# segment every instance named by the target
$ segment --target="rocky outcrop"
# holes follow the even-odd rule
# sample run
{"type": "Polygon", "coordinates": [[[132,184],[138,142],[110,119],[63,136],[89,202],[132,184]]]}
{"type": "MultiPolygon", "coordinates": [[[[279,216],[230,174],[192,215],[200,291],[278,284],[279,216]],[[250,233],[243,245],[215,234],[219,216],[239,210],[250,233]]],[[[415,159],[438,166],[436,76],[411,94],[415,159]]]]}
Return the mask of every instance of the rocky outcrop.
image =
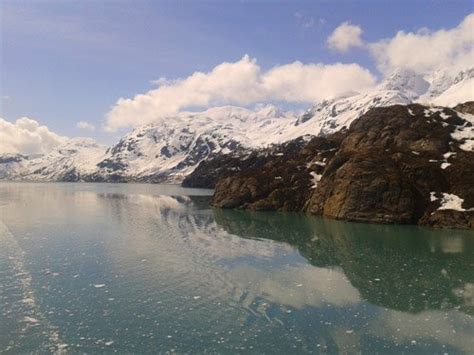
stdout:
{"type": "Polygon", "coordinates": [[[461,113],[474,114],[474,101],[471,101],[463,103],[457,105],[453,108],[454,110],[461,113]]]}
{"type": "Polygon", "coordinates": [[[305,144],[282,146],[279,152],[269,152],[255,168],[243,169],[218,180],[212,202],[213,206],[225,208],[241,208],[255,210],[274,210],[303,211],[332,218],[363,222],[420,224],[435,227],[474,228],[474,154],[472,150],[473,128],[469,114],[474,106],[472,102],[456,106],[462,115],[453,109],[429,107],[417,104],[374,108],[352,123],[349,129],[326,137],[318,137],[305,144]]]}
{"type": "MultiPolygon", "coordinates": [[[[440,206],[438,195],[442,193],[454,194],[464,200],[463,209],[474,206],[474,190],[472,184],[474,173],[474,153],[462,150],[459,142],[451,136],[456,130],[471,124],[459,117],[455,111],[448,109],[434,109],[419,105],[408,105],[373,109],[351,126],[339,150],[325,170],[320,184],[306,205],[306,210],[311,213],[339,219],[369,222],[394,223],[415,223],[420,222],[435,226],[451,226],[453,219],[447,220],[441,216],[449,216],[445,213],[438,213],[437,223],[426,223],[433,220],[429,218],[440,206]]],[[[469,227],[468,211],[458,211],[464,218],[456,218],[455,227],[469,227]]]]}
{"type": "Polygon", "coordinates": [[[257,150],[246,155],[234,154],[214,154],[207,160],[202,161],[191,174],[185,177],[182,183],[182,187],[214,188],[218,180],[220,180],[233,175],[242,170],[253,170],[258,169],[264,165],[267,159],[266,152],[257,150]]]}
{"type": "Polygon", "coordinates": [[[420,219],[418,224],[437,228],[450,227],[448,228],[470,229],[474,229],[474,211],[440,210],[442,211],[436,211],[429,213],[425,213],[421,219],[420,219]]]}
{"type": "MultiPolygon", "coordinates": [[[[301,211],[311,194],[314,183],[314,179],[322,170],[326,160],[332,156],[340,142],[341,134],[335,134],[328,138],[316,137],[308,142],[300,139],[288,143],[265,153],[258,165],[249,169],[242,169],[238,172],[220,179],[217,183],[215,192],[212,202],[214,206],[224,208],[243,208],[255,210],[301,211]]],[[[243,166],[248,163],[244,159],[243,166]]]]}

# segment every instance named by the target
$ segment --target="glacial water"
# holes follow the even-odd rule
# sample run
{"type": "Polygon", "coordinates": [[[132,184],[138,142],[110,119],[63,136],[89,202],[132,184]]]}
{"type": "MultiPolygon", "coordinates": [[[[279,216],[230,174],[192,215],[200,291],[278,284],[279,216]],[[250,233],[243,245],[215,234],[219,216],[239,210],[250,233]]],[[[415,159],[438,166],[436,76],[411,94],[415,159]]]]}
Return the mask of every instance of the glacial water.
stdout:
{"type": "Polygon", "coordinates": [[[296,214],[265,212],[256,213],[210,209],[208,205],[210,191],[187,189],[165,185],[0,183],[0,353],[31,352],[98,353],[113,352],[154,353],[158,352],[197,353],[391,353],[396,352],[438,354],[472,353],[474,346],[474,232],[449,230],[442,231],[410,226],[391,226],[347,223],[296,214]]]}

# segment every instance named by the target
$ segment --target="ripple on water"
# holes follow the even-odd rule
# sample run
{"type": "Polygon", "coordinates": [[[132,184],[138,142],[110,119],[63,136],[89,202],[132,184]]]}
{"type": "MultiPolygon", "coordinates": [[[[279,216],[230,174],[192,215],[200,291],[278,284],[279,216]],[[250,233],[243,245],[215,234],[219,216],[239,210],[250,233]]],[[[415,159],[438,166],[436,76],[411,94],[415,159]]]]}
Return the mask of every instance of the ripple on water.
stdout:
{"type": "Polygon", "coordinates": [[[36,299],[32,284],[32,278],[25,264],[25,253],[5,224],[0,221],[0,273],[2,281],[0,289],[1,310],[2,320],[0,326],[0,351],[11,352],[40,351],[55,352],[60,352],[68,346],[61,342],[58,329],[52,325],[48,319],[41,311],[36,299]]]}

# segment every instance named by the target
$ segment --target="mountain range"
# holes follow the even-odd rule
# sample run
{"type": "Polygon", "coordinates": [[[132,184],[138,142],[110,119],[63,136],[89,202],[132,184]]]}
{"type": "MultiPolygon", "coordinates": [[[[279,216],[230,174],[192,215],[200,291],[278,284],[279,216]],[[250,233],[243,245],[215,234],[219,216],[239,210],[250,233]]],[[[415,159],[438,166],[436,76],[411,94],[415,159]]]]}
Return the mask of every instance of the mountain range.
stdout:
{"type": "Polygon", "coordinates": [[[0,179],[9,180],[42,181],[134,182],[180,183],[203,161],[212,156],[223,155],[245,157],[253,152],[299,138],[307,141],[314,136],[325,136],[348,128],[352,122],[373,108],[401,104],[405,105],[415,102],[426,104],[452,107],[459,103],[472,100],[474,84],[474,68],[469,68],[451,76],[444,70],[422,76],[407,70],[396,70],[375,88],[366,93],[352,93],[319,102],[302,114],[283,110],[273,105],[261,106],[253,110],[233,106],[215,107],[202,112],[182,112],[173,116],[162,118],[154,123],[136,128],[122,138],[114,146],[107,147],[87,138],[70,138],[45,155],[0,154],[0,179]]]}

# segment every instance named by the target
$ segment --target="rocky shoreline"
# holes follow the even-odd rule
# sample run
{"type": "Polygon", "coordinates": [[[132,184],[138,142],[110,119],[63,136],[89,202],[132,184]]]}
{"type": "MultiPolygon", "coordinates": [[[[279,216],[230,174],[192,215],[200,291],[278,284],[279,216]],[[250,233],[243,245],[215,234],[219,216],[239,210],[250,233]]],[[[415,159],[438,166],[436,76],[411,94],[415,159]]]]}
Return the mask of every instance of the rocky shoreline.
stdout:
{"type": "Polygon", "coordinates": [[[196,187],[216,187],[212,202],[213,207],[257,210],[296,211],[343,220],[376,223],[416,224],[438,228],[461,228],[474,229],[474,177],[473,126],[474,102],[468,102],[452,108],[431,107],[418,104],[388,106],[374,108],[353,122],[348,129],[323,137],[316,137],[309,140],[301,138],[284,144],[270,147],[243,157],[237,157],[218,155],[201,163],[183,182],[183,186],[196,187]]]}

